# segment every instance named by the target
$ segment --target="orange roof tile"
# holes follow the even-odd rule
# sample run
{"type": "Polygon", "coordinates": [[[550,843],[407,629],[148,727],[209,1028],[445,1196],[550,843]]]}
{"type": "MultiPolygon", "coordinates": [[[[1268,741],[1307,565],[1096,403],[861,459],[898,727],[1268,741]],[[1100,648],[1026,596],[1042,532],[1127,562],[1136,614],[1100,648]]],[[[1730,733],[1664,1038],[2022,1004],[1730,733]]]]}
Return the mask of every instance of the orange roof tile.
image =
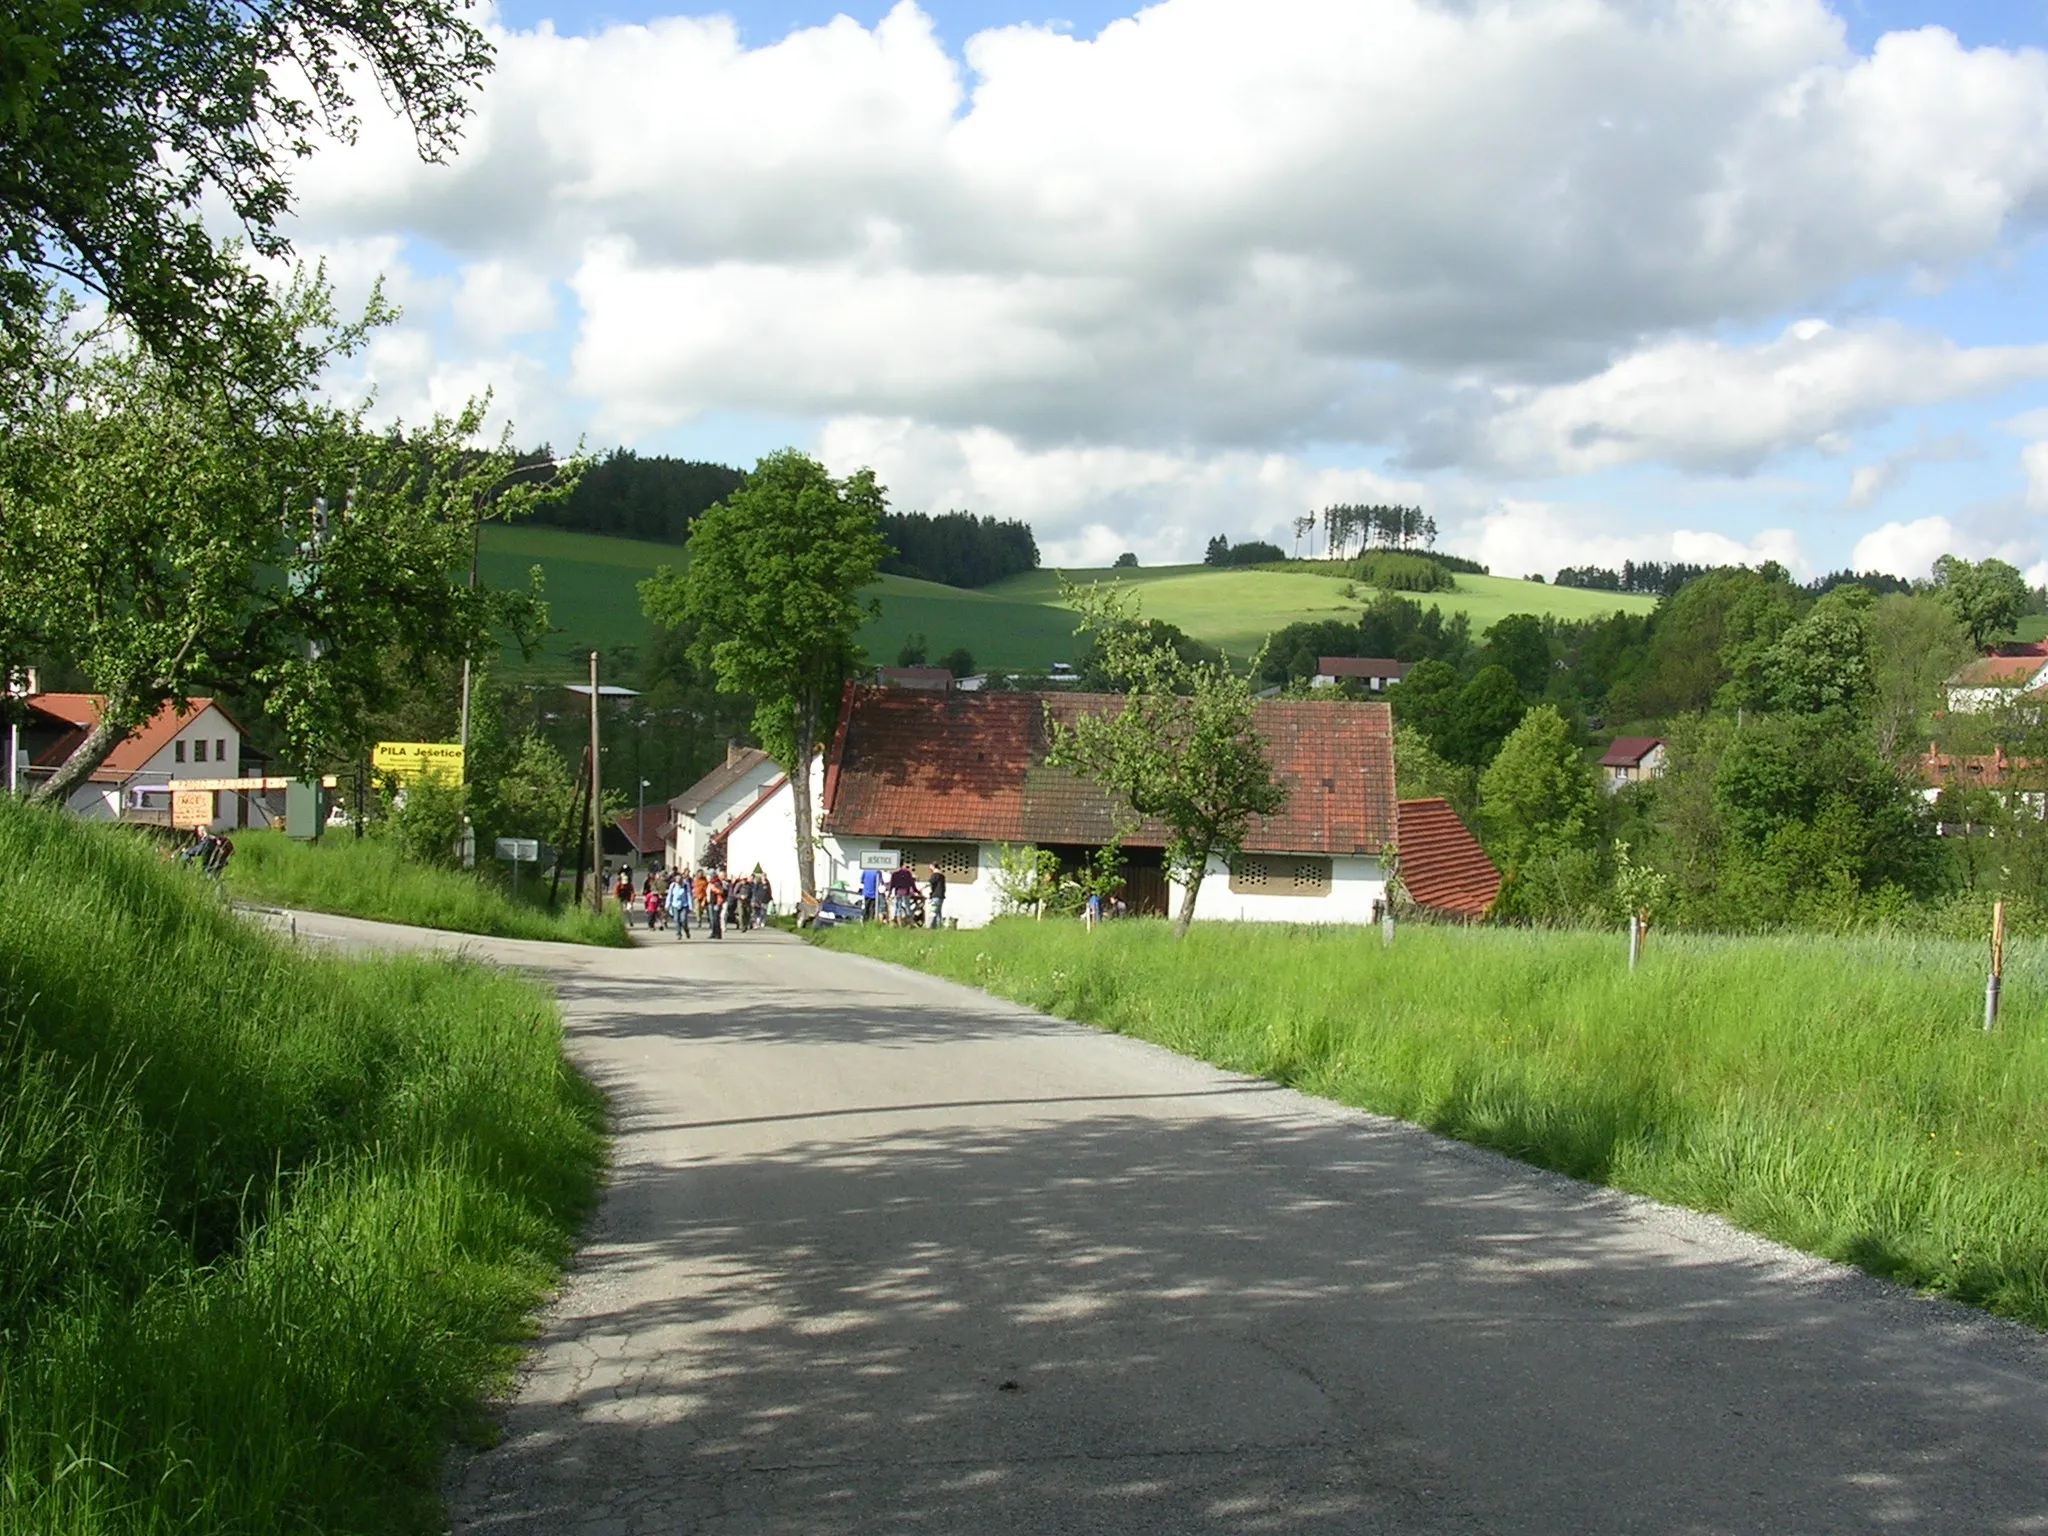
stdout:
{"type": "Polygon", "coordinates": [[[1483,917],[1498,895],[1503,877],[1445,799],[1431,798],[1400,801],[1398,806],[1400,879],[1412,901],[1428,910],[1471,918],[1483,917]]]}
{"type": "MultiPolygon", "coordinates": [[[[1046,766],[1045,710],[1064,720],[1121,706],[1120,695],[927,692],[857,686],[850,688],[827,771],[825,827],[837,835],[1019,843],[1099,845],[1117,830],[1116,805],[1106,793],[1069,772],[1046,766]]],[[[1384,704],[1272,700],[1259,703],[1253,719],[1289,799],[1274,817],[1252,819],[1245,845],[1248,851],[1376,855],[1392,837],[1395,822],[1390,715],[1384,704]]],[[[1131,847],[1161,847],[1166,829],[1148,820],[1125,836],[1131,847]]]]}
{"type": "MultiPolygon", "coordinates": [[[[227,712],[211,697],[194,697],[181,707],[175,702],[165,705],[115,747],[104,762],[88,777],[94,782],[124,782],[206,709],[215,709],[240,736],[247,735],[227,712]]],[[[28,705],[72,725],[74,729],[41,754],[34,766],[48,768],[59,767],[99,720],[106,700],[98,694],[48,693],[28,696],[28,705]]]]}

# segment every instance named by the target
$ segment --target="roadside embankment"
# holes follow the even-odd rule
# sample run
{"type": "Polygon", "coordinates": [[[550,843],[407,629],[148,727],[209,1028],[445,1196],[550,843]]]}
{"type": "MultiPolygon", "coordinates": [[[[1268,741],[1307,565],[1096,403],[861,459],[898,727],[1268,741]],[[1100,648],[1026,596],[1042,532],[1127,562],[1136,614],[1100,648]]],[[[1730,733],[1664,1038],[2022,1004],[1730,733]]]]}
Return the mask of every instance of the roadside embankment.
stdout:
{"type": "Polygon", "coordinates": [[[119,832],[0,802],[0,1532],[420,1532],[442,1528],[437,1478],[451,1440],[483,1431],[482,1396],[510,1367],[530,1309],[553,1280],[595,1191],[603,1156],[600,1103],[563,1060],[558,1013],[538,987],[500,972],[446,961],[341,959],[301,952],[233,915],[200,877],[119,832]]]}
{"type": "Polygon", "coordinates": [[[1404,1120],[1582,1178],[1727,1217],[1750,1231],[2048,1328],[2048,950],[2035,938],[2009,947],[1999,1030],[1983,1032],[1984,946],[1904,937],[1656,936],[1632,976],[1619,937],[1596,933],[1409,927],[1384,951],[1376,931],[1200,924],[1177,946],[1162,922],[1113,923],[1089,936],[1078,924],[1007,920],[976,932],[837,929],[820,942],[929,971],[1053,1014],[1139,1037],[1211,1062],[1404,1120]]]}
{"type": "Polygon", "coordinates": [[[235,833],[235,854],[226,871],[226,886],[240,900],[486,936],[624,947],[627,941],[615,907],[598,914],[576,905],[565,890],[554,912],[539,902],[543,882],[530,877],[526,894],[518,899],[474,873],[410,863],[387,839],[330,835],[313,844],[296,844],[277,831],[235,833]]]}

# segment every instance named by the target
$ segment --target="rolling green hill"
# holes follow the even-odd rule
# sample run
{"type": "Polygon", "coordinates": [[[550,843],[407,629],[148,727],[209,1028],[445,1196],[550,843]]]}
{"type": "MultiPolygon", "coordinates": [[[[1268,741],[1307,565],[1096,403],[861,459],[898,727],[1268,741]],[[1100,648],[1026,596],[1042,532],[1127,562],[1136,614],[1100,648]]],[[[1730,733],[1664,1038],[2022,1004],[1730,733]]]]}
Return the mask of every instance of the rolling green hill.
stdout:
{"type": "MultiPolygon", "coordinates": [[[[1298,620],[1353,616],[1373,593],[1335,576],[1177,565],[1115,572],[1104,570],[1037,571],[974,592],[896,576],[884,576],[873,590],[882,610],[861,632],[861,642],[875,661],[892,662],[909,633],[924,634],[932,658],[964,646],[982,667],[1033,672],[1077,654],[1072,615],[1060,603],[1060,577],[1082,582],[1115,576],[1139,586],[1144,612],[1244,658],[1273,630],[1298,620]]],[[[510,664],[514,672],[567,673],[593,647],[622,663],[646,644],[650,628],[641,614],[636,584],[662,565],[680,566],[686,554],[680,547],[528,526],[488,525],[484,531],[480,570],[491,585],[523,584],[529,566],[541,566],[556,633],[532,665],[510,664]]],[[[1652,608],[1654,599],[1461,574],[1455,591],[1422,595],[1420,602],[1469,615],[1475,634],[1510,613],[1527,612],[1577,619],[1652,608]]]]}

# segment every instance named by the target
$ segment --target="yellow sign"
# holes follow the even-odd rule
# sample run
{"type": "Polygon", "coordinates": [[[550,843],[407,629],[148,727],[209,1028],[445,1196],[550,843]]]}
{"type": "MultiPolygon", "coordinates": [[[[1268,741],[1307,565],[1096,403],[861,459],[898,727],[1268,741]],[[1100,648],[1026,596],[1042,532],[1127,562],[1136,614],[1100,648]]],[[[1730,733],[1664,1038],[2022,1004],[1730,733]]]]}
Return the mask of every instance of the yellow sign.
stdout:
{"type": "Polygon", "coordinates": [[[214,794],[210,791],[198,791],[179,789],[172,793],[171,823],[174,827],[189,829],[209,826],[215,815],[214,794]]]}
{"type": "Polygon", "coordinates": [[[372,767],[376,776],[394,778],[402,783],[428,779],[457,784],[462,781],[464,769],[464,750],[460,745],[414,742],[379,742],[373,748],[372,767]]]}

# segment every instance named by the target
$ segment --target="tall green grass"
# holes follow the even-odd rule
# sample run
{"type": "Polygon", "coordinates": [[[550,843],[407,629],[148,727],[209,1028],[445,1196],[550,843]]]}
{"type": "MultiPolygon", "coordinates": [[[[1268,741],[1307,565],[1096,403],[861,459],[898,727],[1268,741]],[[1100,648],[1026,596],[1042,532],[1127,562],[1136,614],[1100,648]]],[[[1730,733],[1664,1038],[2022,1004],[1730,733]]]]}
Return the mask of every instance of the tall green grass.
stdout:
{"type": "Polygon", "coordinates": [[[436,1479],[452,1436],[483,1433],[480,1395],[508,1369],[528,1311],[564,1261],[601,1169],[600,1103],[561,1057],[559,1021],[548,998],[524,980],[452,962],[345,960],[302,953],[249,924],[126,835],[0,801],[0,1533],[403,1532],[443,1529],[436,1479]]]}
{"type": "Polygon", "coordinates": [[[1981,1031],[1986,946],[1892,936],[1656,936],[1633,977],[1618,934],[1409,927],[1384,951],[1376,931],[1201,924],[1178,946],[1160,923],[1116,923],[1088,936],[1076,925],[1007,920],[984,930],[934,933],[871,927],[834,930],[823,942],[925,969],[1036,1007],[1428,1127],[1566,1173],[1708,1212],[1807,1250],[2048,1328],[2048,950],[2036,939],[2010,945],[2000,1030],[1981,1031]]]}
{"type": "Polygon", "coordinates": [[[616,909],[599,915],[574,904],[567,880],[557,909],[550,913],[542,903],[545,881],[529,876],[519,900],[477,874],[410,863],[387,839],[330,834],[316,843],[298,843],[273,830],[234,835],[235,853],[224,878],[231,895],[242,900],[488,936],[618,946],[629,943],[616,909]]]}

